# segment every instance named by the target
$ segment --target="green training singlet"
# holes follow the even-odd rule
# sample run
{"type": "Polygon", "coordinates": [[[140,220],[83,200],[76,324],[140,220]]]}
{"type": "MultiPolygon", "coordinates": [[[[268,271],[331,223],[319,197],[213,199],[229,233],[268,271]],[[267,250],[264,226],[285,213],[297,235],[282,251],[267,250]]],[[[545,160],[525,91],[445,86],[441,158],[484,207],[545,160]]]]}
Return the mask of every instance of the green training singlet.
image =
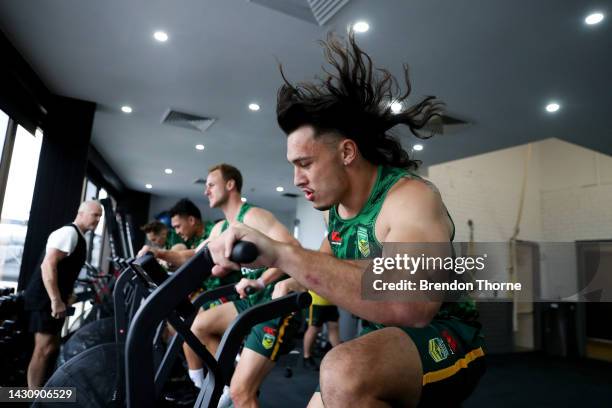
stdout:
{"type": "Polygon", "coordinates": [[[196,249],[207,237],[204,231],[203,231],[202,235],[197,235],[192,237],[192,238],[185,242],[186,245],[188,249],[196,249]]]}
{"type": "Polygon", "coordinates": [[[174,245],[181,244],[185,244],[184,240],[175,232],[174,228],[169,227],[167,234],[166,242],[164,246],[164,249],[171,249],[174,245]]]}
{"type": "MultiPolygon", "coordinates": [[[[249,301],[252,305],[260,303],[271,299],[271,298],[275,283],[287,278],[286,274],[284,277],[274,282],[268,284],[264,289],[249,296],[249,301]]],[[[264,272],[268,268],[258,268],[254,269],[250,268],[242,267],[241,270],[242,277],[254,280],[258,279],[264,272]]],[[[236,218],[238,222],[244,223],[244,218],[246,214],[253,206],[247,203],[243,203],[236,218]]],[[[226,230],[229,226],[229,222],[225,220],[222,226],[222,232],[226,230]]]]}

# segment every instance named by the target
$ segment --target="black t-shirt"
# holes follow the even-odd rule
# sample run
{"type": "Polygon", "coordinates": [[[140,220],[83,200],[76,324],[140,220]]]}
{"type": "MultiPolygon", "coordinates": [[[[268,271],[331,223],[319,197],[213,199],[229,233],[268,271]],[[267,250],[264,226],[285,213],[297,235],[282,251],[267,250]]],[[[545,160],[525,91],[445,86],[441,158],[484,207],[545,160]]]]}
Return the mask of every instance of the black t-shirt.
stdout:
{"type": "MultiPolygon", "coordinates": [[[[87,248],[85,240],[75,224],[67,224],[76,229],[77,235],[77,243],[75,249],[67,256],[58,262],[57,269],[57,281],[62,301],[66,302],[73,290],[73,286],[86,259],[87,248]]],[[[46,253],[44,249],[36,268],[26,289],[24,298],[26,310],[39,310],[50,309],[50,299],[43,283],[41,265],[46,253]]]]}

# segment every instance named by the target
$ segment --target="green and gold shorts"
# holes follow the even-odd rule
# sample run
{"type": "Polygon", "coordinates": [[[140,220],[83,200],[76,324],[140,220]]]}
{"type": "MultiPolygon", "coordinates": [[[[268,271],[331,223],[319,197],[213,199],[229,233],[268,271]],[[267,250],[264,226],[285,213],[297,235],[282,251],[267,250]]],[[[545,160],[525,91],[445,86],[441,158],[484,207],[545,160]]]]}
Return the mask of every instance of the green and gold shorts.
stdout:
{"type": "MultiPolygon", "coordinates": [[[[465,323],[457,319],[434,319],[428,326],[421,328],[400,327],[414,342],[420,354],[423,369],[422,390],[419,406],[424,407],[456,406],[472,393],[485,371],[485,348],[484,339],[479,328],[465,323]]],[[[386,327],[383,325],[373,324],[364,325],[361,335],[386,327]]]]}
{"type": "MultiPolygon", "coordinates": [[[[299,323],[297,318],[292,314],[287,316],[277,318],[259,324],[253,327],[250,332],[245,341],[245,347],[256,352],[272,361],[276,361],[278,357],[287,353],[293,348],[293,339],[299,328],[299,323]]],[[[239,314],[253,306],[252,302],[248,298],[238,300],[233,302],[236,309],[239,314]]]]}

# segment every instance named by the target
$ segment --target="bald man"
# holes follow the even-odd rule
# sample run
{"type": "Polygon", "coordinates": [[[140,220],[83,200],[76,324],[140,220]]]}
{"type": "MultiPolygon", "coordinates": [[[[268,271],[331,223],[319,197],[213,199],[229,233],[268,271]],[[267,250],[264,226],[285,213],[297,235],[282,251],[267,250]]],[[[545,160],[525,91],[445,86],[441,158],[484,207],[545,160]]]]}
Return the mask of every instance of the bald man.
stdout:
{"type": "Polygon", "coordinates": [[[27,378],[29,388],[44,386],[45,375],[49,358],[59,348],[60,333],[66,316],[68,300],[73,292],[74,283],[86,260],[87,248],[84,236],[85,232],[95,230],[102,215],[102,207],[98,201],[84,201],[80,206],[74,221],[51,233],[47,241],[46,249],[35,271],[30,280],[25,293],[25,308],[29,313],[29,331],[35,334],[35,345],[32,357],[28,367],[27,378]]]}

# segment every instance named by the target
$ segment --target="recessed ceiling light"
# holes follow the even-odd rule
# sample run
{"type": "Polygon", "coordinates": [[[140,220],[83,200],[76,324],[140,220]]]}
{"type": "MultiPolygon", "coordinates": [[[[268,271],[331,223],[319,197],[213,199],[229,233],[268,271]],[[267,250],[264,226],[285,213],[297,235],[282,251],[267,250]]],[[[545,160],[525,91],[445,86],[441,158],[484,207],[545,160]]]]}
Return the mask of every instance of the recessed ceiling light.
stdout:
{"type": "Polygon", "coordinates": [[[367,22],[363,21],[359,21],[353,25],[353,30],[358,33],[363,33],[368,31],[369,29],[369,25],[367,22]]]}
{"type": "Polygon", "coordinates": [[[147,189],[152,189],[153,185],[152,187],[152,184],[146,184],[145,187],[147,189]]]}
{"type": "Polygon", "coordinates": [[[546,111],[552,113],[556,112],[560,109],[560,105],[556,103],[549,103],[546,107],[546,111]]]}
{"type": "Polygon", "coordinates": [[[256,111],[260,110],[260,106],[258,104],[254,103],[250,103],[248,106],[248,108],[252,111],[256,111]]]}
{"type": "Polygon", "coordinates": [[[597,12],[598,13],[593,13],[589,15],[585,18],[585,23],[588,25],[594,25],[600,23],[604,18],[604,17],[603,13],[597,12]]]}
{"type": "Polygon", "coordinates": [[[284,190],[285,189],[281,186],[277,186],[279,187],[276,187],[276,191],[279,192],[283,192],[284,190]]]}
{"type": "Polygon", "coordinates": [[[162,31],[156,31],[153,36],[154,36],[155,39],[160,42],[165,42],[168,40],[168,36],[166,32],[162,31]]]}
{"type": "Polygon", "coordinates": [[[241,197],[241,201],[244,202],[248,201],[247,200],[245,197],[241,197]]]}
{"type": "Polygon", "coordinates": [[[121,107],[122,112],[127,113],[132,113],[133,109],[129,106],[127,105],[125,105],[121,107]]]}
{"type": "Polygon", "coordinates": [[[398,101],[391,103],[390,107],[392,112],[392,113],[396,114],[401,112],[402,108],[403,107],[401,102],[396,102],[398,101]]]}
{"type": "Polygon", "coordinates": [[[200,150],[201,151],[205,149],[205,146],[202,144],[198,144],[195,146],[196,150],[200,150]]]}
{"type": "Polygon", "coordinates": [[[163,171],[167,174],[172,174],[173,172],[174,171],[170,168],[167,168],[163,171]]]}
{"type": "Polygon", "coordinates": [[[413,150],[418,151],[422,151],[423,149],[423,145],[421,144],[416,144],[413,146],[413,150]]]}

